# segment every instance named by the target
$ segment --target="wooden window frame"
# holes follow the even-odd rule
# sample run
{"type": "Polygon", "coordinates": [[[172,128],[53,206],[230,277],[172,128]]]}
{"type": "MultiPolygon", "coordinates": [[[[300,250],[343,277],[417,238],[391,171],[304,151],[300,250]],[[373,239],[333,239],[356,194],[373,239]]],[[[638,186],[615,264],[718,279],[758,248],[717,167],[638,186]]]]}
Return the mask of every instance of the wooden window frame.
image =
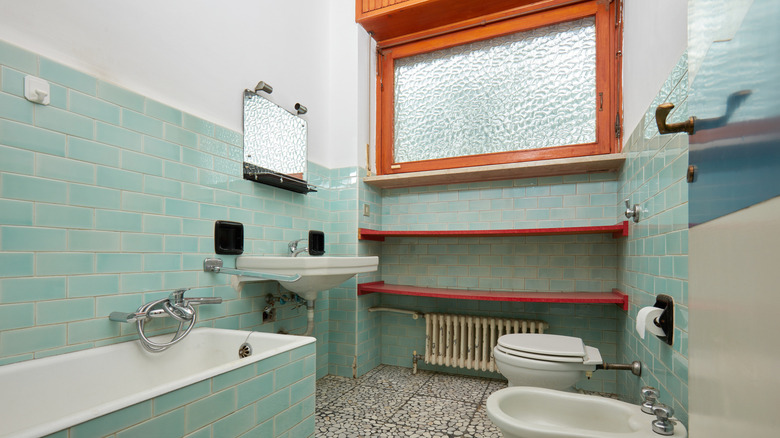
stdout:
{"type": "Polygon", "coordinates": [[[622,123],[619,110],[621,102],[621,62],[620,49],[622,37],[622,22],[619,9],[620,1],[600,0],[588,0],[496,21],[488,24],[448,32],[420,39],[419,35],[407,42],[397,38],[391,40],[392,46],[378,42],[377,86],[377,171],[381,175],[437,170],[553,159],[589,156],[614,153],[619,149],[619,137],[622,123]],[[595,16],[596,41],[596,142],[592,143],[541,148],[397,163],[393,162],[394,110],[394,80],[395,60],[461,45],[584,18],[595,16]]]}

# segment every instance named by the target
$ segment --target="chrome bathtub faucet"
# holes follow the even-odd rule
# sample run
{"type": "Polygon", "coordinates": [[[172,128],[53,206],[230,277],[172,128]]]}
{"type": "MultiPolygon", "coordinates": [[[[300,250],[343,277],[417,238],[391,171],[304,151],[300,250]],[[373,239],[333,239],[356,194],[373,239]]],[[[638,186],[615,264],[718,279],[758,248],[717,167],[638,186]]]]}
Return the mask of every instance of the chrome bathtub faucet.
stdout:
{"type": "Polygon", "coordinates": [[[184,338],[195,326],[197,316],[194,306],[205,304],[221,304],[222,298],[218,297],[205,297],[185,298],[184,293],[190,289],[178,289],[167,297],[144,304],[133,313],[119,312],[113,312],[108,316],[111,321],[126,323],[136,323],[141,345],[149,352],[161,352],[184,338]],[[180,322],[178,328],[171,341],[161,343],[150,340],[144,333],[144,324],[153,318],[166,317],[171,317],[180,322]]]}
{"type": "Polygon", "coordinates": [[[189,321],[195,318],[195,310],[193,306],[205,304],[219,304],[222,302],[222,298],[218,297],[203,297],[185,298],[184,293],[190,289],[179,289],[170,294],[167,302],[163,304],[166,311],[169,315],[180,321],[189,321]]]}

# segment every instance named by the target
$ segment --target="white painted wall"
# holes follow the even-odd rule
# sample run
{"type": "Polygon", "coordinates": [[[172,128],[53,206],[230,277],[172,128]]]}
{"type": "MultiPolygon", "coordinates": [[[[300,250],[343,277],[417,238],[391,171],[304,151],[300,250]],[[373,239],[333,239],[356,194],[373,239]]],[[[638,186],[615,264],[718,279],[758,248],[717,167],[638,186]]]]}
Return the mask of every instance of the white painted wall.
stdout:
{"type": "Polygon", "coordinates": [[[80,0],[74,3],[55,0],[0,0],[0,38],[14,44],[192,114],[242,132],[242,91],[263,80],[275,87],[270,99],[291,111],[297,101],[308,107],[310,160],[331,168],[356,164],[357,123],[366,123],[363,116],[358,117],[358,46],[362,30],[354,21],[354,0],[232,0],[228,1],[206,0],[80,0]]]}
{"type": "Polygon", "coordinates": [[[360,165],[365,167],[365,145],[369,140],[369,91],[367,83],[369,72],[368,46],[370,38],[363,28],[355,23],[355,4],[353,0],[336,0],[330,2],[330,45],[329,49],[330,74],[327,81],[329,107],[332,114],[330,122],[330,143],[329,156],[322,157],[321,163],[332,168],[360,165]]]}
{"type": "MultiPolygon", "coordinates": [[[[635,129],[665,80],[687,47],[687,0],[624,0],[623,88],[624,110],[624,130],[629,134],[635,129]]],[[[627,139],[629,135],[623,135],[623,141],[627,139]]]]}

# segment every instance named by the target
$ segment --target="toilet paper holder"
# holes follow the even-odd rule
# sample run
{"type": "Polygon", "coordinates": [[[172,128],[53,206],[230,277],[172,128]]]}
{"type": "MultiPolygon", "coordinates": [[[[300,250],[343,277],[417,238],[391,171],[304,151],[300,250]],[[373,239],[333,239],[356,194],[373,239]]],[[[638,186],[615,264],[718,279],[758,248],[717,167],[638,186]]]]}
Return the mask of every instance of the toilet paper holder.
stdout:
{"type": "Polygon", "coordinates": [[[654,307],[664,309],[660,316],[654,320],[654,324],[664,331],[665,335],[655,335],[660,339],[669,345],[673,345],[674,325],[674,303],[671,296],[663,294],[657,295],[654,307]]]}

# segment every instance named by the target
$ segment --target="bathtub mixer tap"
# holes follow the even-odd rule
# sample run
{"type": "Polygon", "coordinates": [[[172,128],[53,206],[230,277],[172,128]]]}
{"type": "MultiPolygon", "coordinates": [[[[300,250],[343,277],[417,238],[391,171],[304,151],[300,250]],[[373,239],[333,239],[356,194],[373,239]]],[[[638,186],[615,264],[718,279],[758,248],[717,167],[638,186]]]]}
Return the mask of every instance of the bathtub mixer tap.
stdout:
{"type": "Polygon", "coordinates": [[[159,299],[142,305],[133,313],[119,312],[113,312],[108,316],[111,321],[126,323],[136,323],[140,343],[148,352],[161,352],[183,339],[195,326],[197,316],[194,306],[205,304],[219,304],[223,301],[221,297],[184,297],[184,293],[190,289],[180,289],[173,292],[166,298],[159,299]],[[178,328],[172,339],[168,342],[159,343],[151,340],[144,334],[144,324],[153,318],[161,317],[171,317],[180,322],[178,328]]]}
{"type": "Polygon", "coordinates": [[[205,304],[219,304],[222,302],[222,298],[218,297],[189,297],[185,298],[183,294],[190,289],[180,289],[173,292],[169,295],[168,301],[163,306],[171,311],[171,315],[178,320],[180,316],[185,321],[187,321],[195,319],[195,310],[193,306],[205,304]]]}

